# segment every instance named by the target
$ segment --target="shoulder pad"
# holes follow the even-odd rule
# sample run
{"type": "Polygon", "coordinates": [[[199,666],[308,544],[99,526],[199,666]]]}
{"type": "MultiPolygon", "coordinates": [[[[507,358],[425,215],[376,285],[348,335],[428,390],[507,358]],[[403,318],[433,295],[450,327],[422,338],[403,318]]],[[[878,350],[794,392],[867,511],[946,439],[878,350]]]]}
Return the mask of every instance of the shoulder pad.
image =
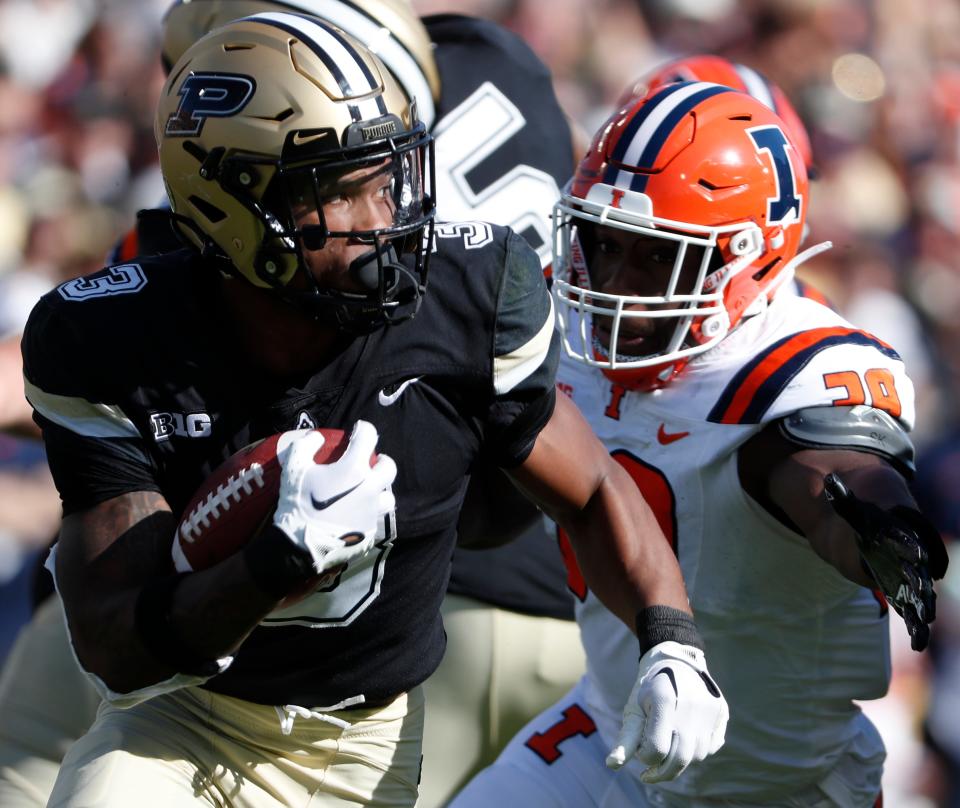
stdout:
{"type": "Polygon", "coordinates": [[[882,410],[863,405],[852,406],[812,407],[795,411],[779,421],[780,433],[791,442],[809,448],[831,448],[870,452],[886,458],[905,476],[912,477],[915,471],[914,460],[914,447],[906,431],[899,421],[882,410]]]}
{"type": "Polygon", "coordinates": [[[792,320],[815,309],[829,315],[830,320],[822,320],[768,343],[750,356],[748,360],[734,375],[708,414],[708,421],[729,424],[755,424],[777,421],[796,411],[820,407],[854,407],[862,405],[888,412],[910,430],[915,418],[914,390],[901,359],[894,349],[871,334],[848,326],[825,309],[811,302],[794,297],[793,303],[809,304],[796,307],[792,320]]]}

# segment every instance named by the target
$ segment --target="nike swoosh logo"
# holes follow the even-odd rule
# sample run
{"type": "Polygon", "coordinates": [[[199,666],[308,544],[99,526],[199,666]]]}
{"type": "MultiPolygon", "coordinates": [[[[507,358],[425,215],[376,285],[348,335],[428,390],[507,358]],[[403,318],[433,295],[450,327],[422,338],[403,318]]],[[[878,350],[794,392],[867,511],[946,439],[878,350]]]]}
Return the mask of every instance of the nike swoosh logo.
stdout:
{"type": "Polygon", "coordinates": [[[293,134],[292,139],[293,145],[298,146],[304,145],[306,144],[328,136],[326,132],[302,135],[300,131],[297,131],[293,134]]]}
{"type": "Polygon", "coordinates": [[[421,377],[420,376],[408,379],[401,383],[393,393],[387,394],[384,389],[379,392],[378,396],[378,400],[381,405],[385,407],[390,406],[394,403],[409,386],[419,381],[421,377]]]}
{"type": "Polygon", "coordinates": [[[674,672],[669,668],[664,668],[659,671],[656,675],[666,675],[668,678],[674,690],[676,697],[679,697],[679,694],[674,672]]]}
{"type": "Polygon", "coordinates": [[[358,483],[352,487],[325,500],[318,500],[311,495],[311,503],[316,510],[323,510],[329,507],[333,504],[346,496],[359,487],[363,483],[358,483]]]}
{"type": "Polygon", "coordinates": [[[665,424],[661,423],[657,433],[657,440],[662,445],[668,445],[689,436],[690,432],[686,431],[673,433],[667,433],[665,429],[665,424]]]}

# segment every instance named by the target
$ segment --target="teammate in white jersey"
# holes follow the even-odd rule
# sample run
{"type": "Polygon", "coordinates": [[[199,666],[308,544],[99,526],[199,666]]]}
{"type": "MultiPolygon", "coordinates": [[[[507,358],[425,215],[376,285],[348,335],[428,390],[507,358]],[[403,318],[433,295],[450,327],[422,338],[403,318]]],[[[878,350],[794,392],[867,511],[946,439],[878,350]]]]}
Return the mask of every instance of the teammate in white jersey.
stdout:
{"type": "Polygon", "coordinates": [[[618,774],[603,764],[606,751],[616,740],[620,704],[630,691],[637,649],[630,635],[587,589],[570,553],[569,578],[588,661],[588,673],[567,696],[520,731],[495,764],[477,776],[453,803],[456,808],[487,806],[764,806],[863,808],[881,804],[882,740],[854,702],[884,695],[890,675],[887,602],[904,616],[915,650],[925,648],[936,603],[931,580],[942,577],[948,560],[938,533],[918,511],[904,481],[912,472],[913,389],[895,350],[814,301],[776,292],[791,278],[794,267],[822,245],[797,255],[808,200],[806,171],[781,119],[754,98],[720,85],[688,82],[669,85],[625,104],[600,130],[556,210],[555,297],[566,349],[557,382],[583,412],[612,455],[628,469],[654,509],[679,558],[715,679],[729,700],[730,717],[724,748],[669,783],[646,784],[635,761],[618,774]]]}

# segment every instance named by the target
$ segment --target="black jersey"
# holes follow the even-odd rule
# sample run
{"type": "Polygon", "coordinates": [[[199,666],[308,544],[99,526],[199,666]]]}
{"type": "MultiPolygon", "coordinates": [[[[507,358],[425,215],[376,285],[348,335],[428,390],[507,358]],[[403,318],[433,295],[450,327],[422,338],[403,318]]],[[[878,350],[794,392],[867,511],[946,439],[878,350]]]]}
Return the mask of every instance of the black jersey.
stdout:
{"type": "MultiPolygon", "coordinates": [[[[422,18],[433,42],[441,81],[441,95],[432,132],[436,139],[437,196],[439,216],[447,220],[480,219],[510,226],[522,234],[537,251],[545,268],[551,259],[551,211],[574,167],[570,128],[555,95],[549,70],[520,37],[493,22],[455,14],[442,14],[422,18]]],[[[573,605],[555,538],[548,535],[543,524],[537,523],[509,545],[489,551],[456,551],[449,590],[503,608],[534,615],[573,619],[573,605]]]]}
{"type": "Polygon", "coordinates": [[[420,683],[435,669],[443,652],[444,636],[439,614],[455,540],[455,527],[469,471],[481,455],[507,467],[523,461],[552,411],[558,346],[548,293],[535,255],[517,234],[486,224],[439,226],[429,289],[415,319],[350,341],[328,365],[311,376],[280,386],[253,377],[243,358],[231,351],[230,332],[215,323],[218,278],[188,249],[111,268],[61,285],[37,303],[23,338],[27,392],[46,440],[51,468],[68,514],[131,490],[158,490],[178,514],[207,475],[225,458],[248,443],[278,431],[313,426],[349,429],[358,418],[373,422],[381,436],[377,449],[396,460],[397,539],[353,566],[333,587],[268,617],[241,646],[232,667],[206,684],[209,689],[261,703],[326,706],[363,693],[368,701],[387,698],[420,683]]]}

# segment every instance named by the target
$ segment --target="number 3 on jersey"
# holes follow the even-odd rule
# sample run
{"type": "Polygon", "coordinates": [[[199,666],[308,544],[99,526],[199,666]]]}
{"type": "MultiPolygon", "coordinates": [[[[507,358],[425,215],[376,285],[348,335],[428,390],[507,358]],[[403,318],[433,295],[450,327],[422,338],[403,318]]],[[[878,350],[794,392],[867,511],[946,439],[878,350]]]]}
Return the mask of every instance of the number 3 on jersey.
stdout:
{"type": "Polygon", "coordinates": [[[544,268],[550,263],[551,210],[560,193],[556,181],[549,174],[525,164],[514,165],[505,173],[481,189],[472,187],[468,175],[527,124],[523,114],[495,85],[487,81],[434,126],[437,192],[442,207],[441,216],[445,221],[480,220],[509,226],[525,238],[537,252],[544,268]]]}
{"type": "MultiPolygon", "coordinates": [[[[678,551],[677,536],[676,503],[674,493],[668,480],[661,470],[643,461],[626,450],[615,450],[610,454],[630,475],[653,512],[659,526],[676,555],[678,551]]],[[[582,602],[586,599],[588,588],[578,564],[568,536],[559,526],[557,532],[559,548],[567,571],[567,584],[572,593],[582,602]]]]}
{"type": "Polygon", "coordinates": [[[139,264],[125,264],[104,269],[85,277],[70,280],[58,286],[58,292],[63,299],[69,301],[82,301],[115,295],[136,293],[146,285],[147,279],[139,264]]]}

